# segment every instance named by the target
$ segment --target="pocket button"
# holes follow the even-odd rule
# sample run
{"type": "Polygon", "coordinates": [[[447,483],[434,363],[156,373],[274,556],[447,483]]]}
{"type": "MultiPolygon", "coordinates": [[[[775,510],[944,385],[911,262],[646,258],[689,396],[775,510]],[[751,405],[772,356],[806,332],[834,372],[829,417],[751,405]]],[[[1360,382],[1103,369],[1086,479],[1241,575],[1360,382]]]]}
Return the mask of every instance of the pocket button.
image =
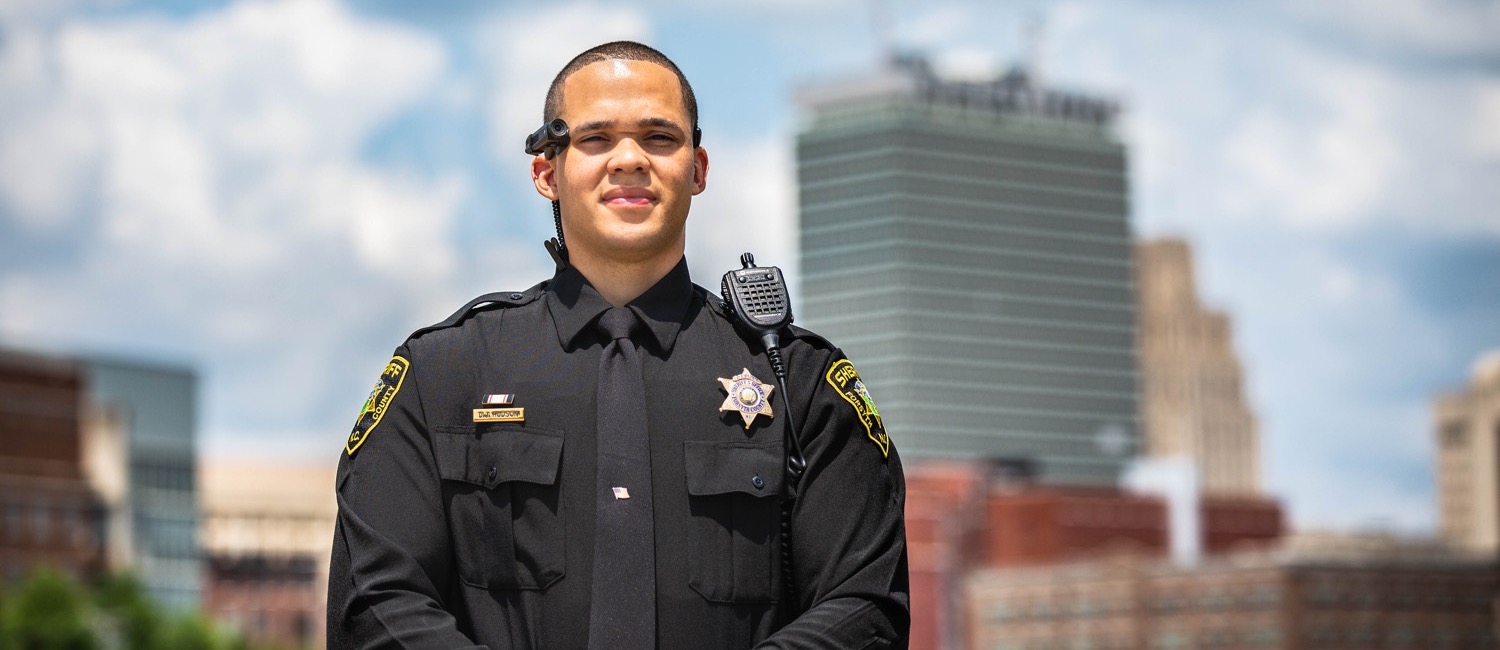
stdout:
{"type": "Polygon", "coordinates": [[[752,485],[757,489],[762,489],[765,485],[765,481],[761,476],[757,474],[751,480],[752,485]]]}

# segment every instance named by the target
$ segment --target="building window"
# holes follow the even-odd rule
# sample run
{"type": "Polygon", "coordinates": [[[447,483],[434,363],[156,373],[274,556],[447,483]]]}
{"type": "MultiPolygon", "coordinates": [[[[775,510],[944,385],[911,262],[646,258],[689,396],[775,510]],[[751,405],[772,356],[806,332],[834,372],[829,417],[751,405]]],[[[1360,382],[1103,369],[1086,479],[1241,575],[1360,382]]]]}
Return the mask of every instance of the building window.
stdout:
{"type": "Polygon", "coordinates": [[[10,494],[5,500],[5,524],[7,541],[16,542],[20,537],[24,519],[23,505],[19,497],[10,494]]]}
{"type": "Polygon", "coordinates": [[[992,622],[1000,623],[1006,621],[1008,613],[1006,607],[1002,604],[996,604],[991,608],[989,617],[992,622]]]}
{"type": "Polygon", "coordinates": [[[1159,635],[1155,640],[1153,647],[1162,650],[1178,650],[1188,647],[1185,636],[1177,631],[1173,630],[1169,630],[1159,635]]]}
{"type": "Polygon", "coordinates": [[[1444,423],[1441,428],[1441,432],[1442,446],[1447,449],[1461,449],[1467,445],[1467,439],[1466,422],[1462,420],[1453,420],[1444,423]]]}
{"type": "Polygon", "coordinates": [[[46,542],[51,533],[51,514],[48,502],[45,496],[38,495],[33,504],[33,538],[39,542],[46,542]]]}

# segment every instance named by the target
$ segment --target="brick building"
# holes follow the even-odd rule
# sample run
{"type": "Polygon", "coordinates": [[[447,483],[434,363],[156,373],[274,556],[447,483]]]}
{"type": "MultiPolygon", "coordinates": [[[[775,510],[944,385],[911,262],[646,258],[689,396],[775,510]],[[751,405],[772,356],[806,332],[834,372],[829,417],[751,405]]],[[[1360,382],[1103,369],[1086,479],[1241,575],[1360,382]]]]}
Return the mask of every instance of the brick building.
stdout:
{"type": "MultiPolygon", "coordinates": [[[[966,576],[975,571],[999,568],[1047,567],[1114,557],[1133,561],[1162,560],[1168,556],[1169,529],[1167,505],[1164,498],[1099,487],[1068,487],[1030,483],[1028,464],[1012,462],[926,461],[907,466],[907,528],[913,607],[912,648],[990,647],[967,643],[971,631],[963,619],[966,576]]],[[[1227,498],[1207,497],[1198,502],[1199,544],[1211,556],[1238,550],[1268,548],[1284,535],[1283,516],[1276,501],[1246,497],[1227,498]]]]}
{"type": "Polygon", "coordinates": [[[1096,650],[1125,650],[1209,648],[1262,648],[1286,650],[1329,648],[1496,649],[1496,597],[1500,590],[1500,569],[1492,558],[1382,540],[1346,540],[1310,548],[1295,541],[1271,552],[1255,551],[1212,556],[1200,566],[1184,567],[1157,560],[1129,557],[1037,567],[983,570],[972,574],[965,586],[968,647],[992,649],[1089,648],[1096,650]]]}
{"type": "Polygon", "coordinates": [[[0,350],[0,509],[0,570],[6,583],[16,583],[34,567],[47,565],[84,580],[98,577],[105,569],[102,506],[86,480],[82,462],[84,383],[80,369],[70,361],[0,350]]]}

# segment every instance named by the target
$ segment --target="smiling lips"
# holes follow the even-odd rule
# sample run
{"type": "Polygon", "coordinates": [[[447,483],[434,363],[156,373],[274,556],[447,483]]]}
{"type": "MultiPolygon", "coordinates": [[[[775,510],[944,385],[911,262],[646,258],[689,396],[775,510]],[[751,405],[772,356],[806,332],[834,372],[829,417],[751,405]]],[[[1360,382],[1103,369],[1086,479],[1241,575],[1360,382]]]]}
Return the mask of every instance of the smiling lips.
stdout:
{"type": "Polygon", "coordinates": [[[649,207],[656,202],[656,195],[647,188],[639,187],[619,187],[606,192],[604,196],[605,203],[612,206],[631,207],[649,207]]]}

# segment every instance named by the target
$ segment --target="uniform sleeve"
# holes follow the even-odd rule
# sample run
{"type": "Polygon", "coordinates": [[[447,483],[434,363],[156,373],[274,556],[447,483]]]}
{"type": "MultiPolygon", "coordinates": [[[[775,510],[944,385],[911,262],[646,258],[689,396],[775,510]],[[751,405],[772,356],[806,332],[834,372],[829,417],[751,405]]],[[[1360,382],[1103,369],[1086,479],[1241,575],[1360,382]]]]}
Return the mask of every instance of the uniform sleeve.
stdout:
{"type": "Polygon", "coordinates": [[[353,648],[462,648],[476,645],[457,630],[455,618],[444,609],[444,591],[453,569],[440,483],[423,415],[417,363],[404,344],[381,373],[342,452],[336,487],[338,510],[329,575],[327,645],[330,650],[353,648]]]}
{"type": "Polygon", "coordinates": [[[792,551],[800,615],[758,647],[767,648],[905,648],[909,631],[909,592],[904,523],[904,480],[898,455],[884,432],[877,408],[848,360],[836,353],[814,378],[796,374],[794,382],[816,382],[801,430],[808,468],[801,481],[792,524],[792,551]]]}

